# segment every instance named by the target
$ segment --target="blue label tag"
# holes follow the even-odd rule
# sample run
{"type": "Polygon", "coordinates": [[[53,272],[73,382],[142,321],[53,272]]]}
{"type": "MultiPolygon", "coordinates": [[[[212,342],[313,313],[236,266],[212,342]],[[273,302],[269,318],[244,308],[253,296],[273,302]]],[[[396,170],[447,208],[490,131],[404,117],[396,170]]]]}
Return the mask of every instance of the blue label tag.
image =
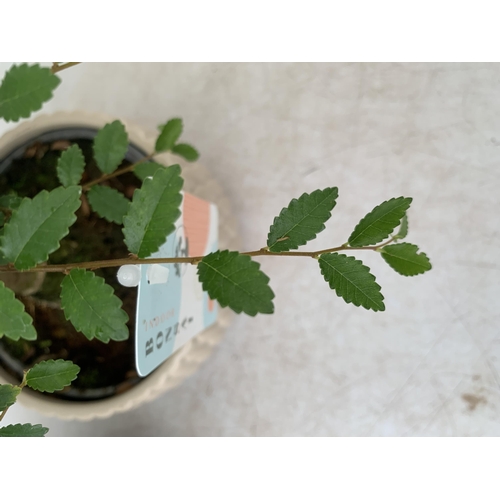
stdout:
{"type": "MultiPolygon", "coordinates": [[[[190,264],[154,264],[140,266],[140,281],[138,285],[138,293],[136,317],[136,367],[139,374],[144,377],[149,374],[184,344],[201,331],[215,323],[217,316],[217,305],[202,288],[197,275],[197,266],[190,264]]],[[[184,192],[181,215],[176,224],[176,229],[159,249],[151,258],[170,257],[203,256],[218,249],[218,214],[216,206],[184,192]]]]}

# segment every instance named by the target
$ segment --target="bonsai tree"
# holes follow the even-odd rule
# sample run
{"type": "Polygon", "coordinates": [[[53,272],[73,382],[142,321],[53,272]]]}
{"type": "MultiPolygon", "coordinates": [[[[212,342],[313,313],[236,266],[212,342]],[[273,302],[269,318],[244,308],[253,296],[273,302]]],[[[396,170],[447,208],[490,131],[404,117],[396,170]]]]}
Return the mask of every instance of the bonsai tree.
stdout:
{"type": "MultiPolygon", "coordinates": [[[[210,298],[238,313],[251,315],[274,313],[273,293],[267,276],[253,256],[309,258],[317,260],[318,272],[329,287],[346,302],[376,312],[385,311],[384,297],[370,269],[350,253],[377,252],[392,269],[404,276],[414,276],[432,269],[428,258],[416,245],[402,241],[408,234],[408,211],[413,198],[399,196],[383,202],[362,218],[345,241],[329,248],[312,251],[296,251],[299,247],[314,239],[325,227],[337,202],[338,187],[325,187],[292,199],[271,222],[266,244],[255,250],[246,252],[223,249],[208,254],[191,257],[150,258],[175,229],[175,223],[181,213],[183,180],[180,165],[163,166],[153,161],[156,155],[169,151],[192,162],[198,159],[198,152],[191,145],[179,142],[183,127],[181,118],[172,118],[160,127],[154,150],[132,165],[119,169],[129,145],[127,131],[120,121],[113,121],[98,131],[93,143],[93,153],[100,175],[83,184],[84,157],[78,145],[71,145],[62,152],[57,162],[57,176],[60,186],[49,191],[43,190],[32,198],[22,197],[13,192],[0,196],[0,273],[64,273],[60,290],[60,302],[66,318],[85,337],[105,342],[126,340],[129,336],[128,317],[112,287],[94,273],[95,269],[114,268],[129,264],[180,263],[196,266],[199,280],[210,298]],[[84,202],[99,216],[122,226],[123,240],[129,253],[117,259],[61,264],[47,264],[48,257],[54,253],[76,219],[76,212],[84,202]],[[143,181],[141,187],[136,189],[131,200],[116,190],[101,183],[132,171],[143,181]]],[[[33,65],[13,66],[6,74],[0,87],[0,116],[7,121],[19,121],[42,107],[60,82],[57,72],[79,63],[54,64],[51,69],[33,65]]],[[[79,368],[71,362],[59,359],[42,362],[26,371],[20,386],[0,385],[0,421],[25,385],[35,390],[52,392],[63,388],[76,378],[79,368]]],[[[0,281],[0,338],[33,340],[37,337],[32,318],[16,295],[0,281]]],[[[0,427],[0,435],[44,436],[47,429],[29,424],[0,427]]]]}

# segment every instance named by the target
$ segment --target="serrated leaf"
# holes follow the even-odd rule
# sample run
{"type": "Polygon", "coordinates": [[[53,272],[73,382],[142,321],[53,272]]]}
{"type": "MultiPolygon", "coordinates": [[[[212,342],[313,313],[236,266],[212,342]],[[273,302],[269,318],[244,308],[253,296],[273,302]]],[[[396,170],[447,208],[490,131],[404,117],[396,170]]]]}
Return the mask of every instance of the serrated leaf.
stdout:
{"type": "Polygon", "coordinates": [[[78,145],[74,144],[64,151],[62,153],[58,160],[56,169],[58,178],[63,186],[68,187],[74,185],[78,185],[81,179],[85,166],[85,159],[83,154],[78,145]]]}
{"type": "Polygon", "coordinates": [[[193,147],[184,143],[173,145],[172,152],[182,157],[190,162],[194,162],[199,158],[199,154],[197,150],[193,147]]]}
{"type": "Polygon", "coordinates": [[[121,193],[115,189],[107,186],[96,185],[91,188],[87,194],[89,203],[94,211],[97,212],[100,217],[102,217],[110,222],[114,222],[118,224],[122,224],[124,215],[126,215],[130,205],[130,201],[121,193]]]}
{"type": "Polygon", "coordinates": [[[42,392],[47,392],[52,393],[61,390],[75,380],[80,370],[79,366],[67,360],[59,359],[40,362],[32,367],[26,374],[26,384],[33,389],[42,392]]]}
{"type": "Polygon", "coordinates": [[[76,215],[74,214],[81,204],[80,198],[81,188],[77,186],[72,186],[67,188],[63,187],[56,188],[50,192],[43,190],[32,199],[24,198],[18,209],[14,211],[9,221],[5,226],[3,235],[0,240],[2,251],[6,259],[14,264],[17,269],[21,270],[28,269],[47,260],[48,255],[59,248],[61,239],[69,233],[69,227],[76,221],[76,215]]]}
{"type": "Polygon", "coordinates": [[[380,292],[381,287],[376,283],[375,278],[370,272],[370,269],[361,262],[353,257],[337,253],[329,253],[320,255],[319,262],[321,272],[325,279],[338,296],[343,298],[345,302],[376,311],[385,311],[385,306],[383,302],[384,297],[380,292]]]}
{"type": "Polygon", "coordinates": [[[268,235],[267,244],[270,251],[275,252],[280,252],[298,248],[298,247],[315,238],[317,234],[325,228],[324,223],[331,217],[331,211],[335,206],[338,195],[338,189],[335,187],[322,190],[317,190],[309,194],[305,193],[297,199],[293,199],[287,207],[282,209],[279,215],[275,218],[268,235]]]}
{"type": "Polygon", "coordinates": [[[2,412],[15,403],[17,397],[21,391],[21,388],[17,386],[13,386],[9,384],[0,385],[0,412],[2,412]]]}
{"type": "Polygon", "coordinates": [[[396,239],[402,239],[406,237],[408,233],[408,218],[406,214],[402,217],[401,223],[398,232],[395,238],[396,239]]]}
{"type": "Polygon", "coordinates": [[[122,308],[122,301],[115,295],[112,287],[104,282],[103,278],[96,276],[93,272],[82,269],[72,269],[70,273],[66,275],[61,284],[61,306],[64,311],[66,319],[72,323],[76,330],[82,333],[91,341],[94,337],[107,344],[109,340],[122,341],[128,339],[129,333],[127,325],[128,315],[122,308]]]}
{"type": "Polygon", "coordinates": [[[134,191],[133,199],[127,215],[123,218],[125,242],[129,251],[141,258],[145,258],[156,252],[166,240],[167,236],[175,230],[175,222],[181,214],[180,209],[182,198],[180,191],[183,185],[183,180],[180,176],[181,171],[179,165],[176,165],[157,170],[152,178],[145,179],[141,188],[134,191]]]}
{"type": "Polygon", "coordinates": [[[349,238],[348,242],[351,247],[360,247],[378,243],[390,235],[394,229],[399,225],[402,218],[412,202],[412,198],[398,197],[400,198],[393,198],[376,207],[360,221],[349,238]]]}
{"type": "Polygon", "coordinates": [[[432,268],[431,264],[425,253],[418,253],[418,246],[408,243],[399,243],[385,246],[380,249],[380,252],[385,261],[397,272],[405,276],[412,276],[424,273],[432,268]]]}
{"type": "Polygon", "coordinates": [[[148,162],[146,163],[142,163],[138,165],[134,169],[134,173],[140,180],[144,181],[148,177],[153,177],[155,173],[158,169],[162,169],[166,168],[165,166],[154,162],[148,162]]]}
{"type": "Polygon", "coordinates": [[[155,151],[160,152],[170,150],[172,149],[182,133],[183,128],[182,119],[178,118],[175,118],[168,121],[161,129],[160,134],[157,139],[155,146],[155,151]]]}
{"type": "Polygon", "coordinates": [[[7,208],[11,210],[17,209],[20,205],[22,200],[22,198],[13,193],[11,193],[0,196],[0,206],[7,208]]]}
{"type": "Polygon", "coordinates": [[[0,437],[44,437],[49,429],[44,427],[40,424],[12,424],[7,426],[0,428],[0,437]]]}
{"type": "Polygon", "coordinates": [[[37,336],[36,330],[33,326],[33,319],[29,314],[25,312],[25,307],[15,296],[14,292],[5,286],[4,282],[0,280],[0,339],[4,336],[16,341],[22,338],[28,340],[35,340],[37,336]]]}
{"type": "Polygon", "coordinates": [[[217,300],[222,307],[229,307],[237,313],[243,312],[253,317],[258,313],[271,314],[274,310],[273,302],[274,294],[272,290],[268,285],[269,277],[260,270],[260,264],[252,260],[249,256],[226,250],[217,251],[206,256],[198,263],[198,275],[203,288],[207,292],[211,299],[217,300]]]}
{"type": "Polygon", "coordinates": [[[21,118],[26,118],[30,116],[32,112],[41,109],[42,105],[52,97],[53,90],[58,86],[61,81],[59,77],[51,73],[50,68],[43,68],[36,64],[30,66],[26,63],[19,66],[15,65],[10,68],[5,75],[0,87],[0,117],[2,117],[7,121],[17,121],[21,118]]]}
{"type": "Polygon", "coordinates": [[[118,119],[108,124],[98,131],[93,143],[94,157],[99,168],[103,173],[108,174],[116,170],[123,160],[128,150],[128,136],[124,126],[118,119]]]}

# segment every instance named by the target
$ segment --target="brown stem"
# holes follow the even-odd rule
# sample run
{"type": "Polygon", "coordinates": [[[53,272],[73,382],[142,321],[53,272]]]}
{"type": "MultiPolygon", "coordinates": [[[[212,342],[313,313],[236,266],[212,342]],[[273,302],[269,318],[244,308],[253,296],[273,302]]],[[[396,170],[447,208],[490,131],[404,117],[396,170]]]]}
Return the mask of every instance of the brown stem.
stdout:
{"type": "Polygon", "coordinates": [[[53,74],[54,74],[61,71],[79,64],[81,64],[81,62],[68,62],[64,64],[60,65],[59,63],[55,62],[54,62],[51,68],[52,75],[53,74]]]}
{"type": "Polygon", "coordinates": [[[392,237],[387,241],[375,246],[361,247],[354,247],[351,249],[370,250],[377,250],[389,244],[398,239],[398,237],[399,236],[395,235],[392,237]]]}
{"type": "MultiPolygon", "coordinates": [[[[205,256],[186,257],[154,258],[140,259],[134,256],[127,258],[79,263],[56,265],[40,265],[35,268],[17,272],[61,272],[66,274],[72,269],[76,268],[93,270],[102,268],[117,267],[130,264],[160,264],[183,263],[197,265],[205,256]]],[[[366,247],[349,247],[345,244],[340,246],[318,251],[310,252],[299,252],[295,251],[281,252],[272,252],[266,247],[259,250],[246,252],[241,252],[242,255],[255,256],[277,256],[300,257],[308,257],[317,258],[322,254],[335,252],[343,250],[377,250],[393,241],[395,236],[386,242],[376,246],[366,247]]],[[[11,265],[0,266],[0,273],[5,272],[14,272],[11,265]]]]}
{"type": "Polygon", "coordinates": [[[5,224],[9,221],[11,216],[12,216],[12,210],[9,209],[5,207],[0,207],[0,212],[4,215],[4,219],[3,223],[5,224]]]}
{"type": "Polygon", "coordinates": [[[87,191],[93,186],[107,180],[129,172],[133,171],[135,167],[153,158],[156,153],[152,153],[144,157],[133,164],[130,165],[117,170],[109,174],[105,174],[98,178],[91,181],[87,183],[82,186],[83,191],[87,191]]]}

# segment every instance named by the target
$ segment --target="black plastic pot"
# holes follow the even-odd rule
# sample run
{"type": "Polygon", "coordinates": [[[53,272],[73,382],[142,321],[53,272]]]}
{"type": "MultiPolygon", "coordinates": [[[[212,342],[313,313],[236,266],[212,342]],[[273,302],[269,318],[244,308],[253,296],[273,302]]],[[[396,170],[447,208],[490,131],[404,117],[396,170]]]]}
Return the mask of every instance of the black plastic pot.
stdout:
{"type": "MultiPolygon", "coordinates": [[[[55,141],[67,141],[92,140],[97,133],[97,129],[88,127],[67,127],[58,128],[39,134],[35,134],[16,146],[0,159],[0,176],[5,176],[16,162],[21,161],[27,149],[38,143],[49,144],[55,141]]],[[[138,375],[117,384],[96,388],[82,388],[71,386],[62,391],[49,396],[76,401],[88,401],[106,398],[118,394],[139,383],[141,379],[138,375]]],[[[7,379],[15,379],[15,383],[19,383],[22,378],[23,368],[26,368],[20,360],[15,358],[6,348],[6,339],[0,339],[0,368],[7,379]]],[[[128,163],[134,163],[146,155],[145,151],[130,143],[125,159],[128,163]]],[[[135,303],[137,292],[136,288],[123,289],[123,293],[128,294],[135,303]]],[[[130,335],[127,341],[133,352],[134,346],[134,329],[130,328],[130,335]]],[[[41,191],[45,186],[40,186],[41,191]]]]}

